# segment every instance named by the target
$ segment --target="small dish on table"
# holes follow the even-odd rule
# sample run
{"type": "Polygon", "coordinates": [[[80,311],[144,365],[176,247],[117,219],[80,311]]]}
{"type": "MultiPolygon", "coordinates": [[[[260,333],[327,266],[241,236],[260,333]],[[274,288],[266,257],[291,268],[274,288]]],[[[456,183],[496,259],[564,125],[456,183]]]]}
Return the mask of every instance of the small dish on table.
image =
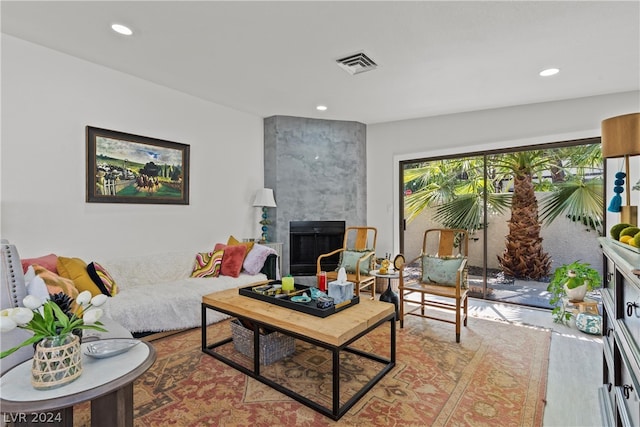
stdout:
{"type": "Polygon", "coordinates": [[[139,339],[106,339],[104,340],[93,341],[82,345],[84,354],[94,358],[106,358],[115,356],[127,352],[141,342],[139,339]]]}

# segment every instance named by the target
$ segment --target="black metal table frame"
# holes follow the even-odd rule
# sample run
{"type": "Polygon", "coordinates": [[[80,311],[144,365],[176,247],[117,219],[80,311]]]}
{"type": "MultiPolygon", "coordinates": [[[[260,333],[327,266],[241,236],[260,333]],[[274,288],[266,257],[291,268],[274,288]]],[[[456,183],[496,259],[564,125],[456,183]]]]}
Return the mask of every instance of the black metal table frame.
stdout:
{"type": "Polygon", "coordinates": [[[335,346],[315,339],[262,322],[256,319],[238,315],[238,314],[202,303],[202,351],[253,378],[292,398],[318,412],[335,420],[339,419],[379,381],[395,366],[396,358],[396,329],[395,312],[390,314],[339,346],[335,346]],[[265,327],[281,333],[326,349],[332,352],[332,410],[260,374],[260,358],[259,327],[265,327]],[[232,336],[212,344],[207,344],[206,312],[208,308],[237,318],[250,320],[253,324],[254,340],[253,370],[246,367],[212,350],[233,341],[232,336]],[[340,407],[340,369],[339,356],[341,351],[347,351],[385,365],[374,377],[340,407]],[[358,340],[386,322],[390,324],[390,358],[386,358],[347,346],[358,340]]]}

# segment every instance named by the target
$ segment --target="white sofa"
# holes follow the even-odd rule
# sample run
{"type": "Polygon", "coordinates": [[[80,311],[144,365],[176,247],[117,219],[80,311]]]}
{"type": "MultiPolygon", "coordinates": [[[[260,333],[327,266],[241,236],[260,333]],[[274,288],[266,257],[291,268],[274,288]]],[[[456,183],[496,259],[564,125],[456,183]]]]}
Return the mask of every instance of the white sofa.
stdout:
{"type": "MultiPolygon", "coordinates": [[[[247,285],[268,279],[266,274],[249,275],[243,272],[237,278],[221,275],[214,278],[191,278],[196,252],[186,252],[168,253],[104,260],[100,263],[112,277],[118,286],[118,293],[103,306],[106,315],[114,319],[135,335],[141,333],[177,330],[201,326],[201,308],[202,296],[214,292],[247,285]]],[[[207,324],[215,323],[228,317],[224,314],[208,310],[207,324]]],[[[267,263],[275,265],[276,255],[270,255],[262,271],[268,270],[267,263]]]]}
{"type": "MultiPolygon", "coordinates": [[[[213,292],[242,286],[269,279],[275,279],[278,275],[275,251],[268,256],[260,273],[255,275],[250,275],[243,272],[236,278],[221,275],[214,278],[190,278],[195,261],[196,251],[188,252],[152,254],[99,261],[116,282],[119,292],[108,300],[103,307],[106,317],[136,336],[157,332],[186,329],[201,326],[201,308],[202,296],[213,292]]],[[[19,255],[16,246],[3,239],[1,243],[0,274],[2,292],[0,301],[2,309],[21,306],[26,293],[26,286],[19,255]]],[[[7,334],[3,333],[1,345],[2,349],[10,348],[23,341],[30,336],[29,332],[19,329],[7,334]]],[[[27,348],[2,360],[2,371],[33,354],[27,348]]],[[[228,318],[228,316],[208,310],[207,325],[228,318]]]]}

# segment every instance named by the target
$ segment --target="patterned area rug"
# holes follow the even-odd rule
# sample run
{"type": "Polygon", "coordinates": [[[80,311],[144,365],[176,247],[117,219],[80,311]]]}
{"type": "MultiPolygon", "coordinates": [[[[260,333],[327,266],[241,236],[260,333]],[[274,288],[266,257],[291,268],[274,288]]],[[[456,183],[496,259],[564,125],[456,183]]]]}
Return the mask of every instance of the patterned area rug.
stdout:
{"type": "MultiPolygon", "coordinates": [[[[409,316],[403,330],[397,329],[397,365],[337,422],[318,413],[201,352],[199,328],[153,341],[158,354],[157,361],[134,385],[134,422],[136,426],[334,426],[526,426],[542,426],[551,333],[543,329],[470,318],[468,327],[463,329],[460,345],[455,343],[453,325],[409,316]]],[[[296,350],[293,355],[264,368],[262,373],[287,385],[304,395],[322,401],[329,406],[331,401],[331,353],[296,340],[296,350]]],[[[380,370],[381,365],[346,352],[341,359],[341,398],[342,402],[380,370]]],[[[389,325],[385,323],[353,346],[387,356],[389,325]]],[[[229,321],[209,326],[209,342],[231,335],[229,321]]],[[[74,407],[74,426],[90,426],[89,406],[85,404],[74,407]]],[[[221,350],[250,367],[251,360],[235,352],[232,343],[221,350]]]]}

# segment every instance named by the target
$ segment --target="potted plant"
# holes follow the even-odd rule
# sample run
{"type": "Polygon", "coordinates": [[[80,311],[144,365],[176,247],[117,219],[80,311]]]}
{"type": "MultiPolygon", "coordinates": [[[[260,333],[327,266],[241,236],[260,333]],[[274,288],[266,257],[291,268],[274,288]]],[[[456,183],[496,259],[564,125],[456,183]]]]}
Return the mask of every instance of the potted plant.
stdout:
{"type": "Polygon", "coordinates": [[[34,334],[21,344],[10,349],[0,352],[0,360],[24,346],[36,344],[31,371],[31,385],[37,389],[49,389],[62,386],[77,379],[82,374],[82,357],[79,337],[72,333],[77,330],[90,329],[106,332],[99,320],[103,313],[103,309],[97,308],[106,302],[107,296],[102,294],[94,296],[88,291],[82,291],[76,299],[77,306],[72,313],[65,313],[64,309],[70,308],[71,299],[63,300],[56,296],[55,300],[49,299],[44,302],[32,295],[27,295],[23,300],[24,307],[9,308],[0,311],[0,332],[8,332],[16,328],[26,329],[34,334]],[[63,308],[57,304],[62,301],[63,308]]]}
{"type": "Polygon", "coordinates": [[[565,323],[571,318],[572,313],[565,310],[565,305],[562,300],[566,296],[572,302],[582,301],[587,292],[591,291],[601,286],[602,278],[599,272],[588,263],[574,261],[574,262],[557,267],[546,290],[551,293],[550,304],[554,306],[552,313],[555,322],[565,323]]]}
{"type": "MultiPolygon", "coordinates": [[[[57,294],[55,300],[49,299],[43,302],[31,294],[22,299],[24,307],[10,308],[0,311],[0,332],[8,332],[16,328],[25,329],[34,332],[32,336],[21,344],[10,349],[0,352],[0,360],[22,347],[36,343],[45,338],[57,338],[71,333],[75,330],[90,329],[106,332],[101,322],[97,321],[103,314],[103,309],[97,308],[106,302],[107,297],[101,294],[93,297],[89,291],[82,291],[75,300],[78,305],[75,311],[68,313],[64,311],[67,307],[60,307],[56,301],[60,299],[57,294]]],[[[65,301],[65,305],[69,305],[72,301],[65,301]]]]}

